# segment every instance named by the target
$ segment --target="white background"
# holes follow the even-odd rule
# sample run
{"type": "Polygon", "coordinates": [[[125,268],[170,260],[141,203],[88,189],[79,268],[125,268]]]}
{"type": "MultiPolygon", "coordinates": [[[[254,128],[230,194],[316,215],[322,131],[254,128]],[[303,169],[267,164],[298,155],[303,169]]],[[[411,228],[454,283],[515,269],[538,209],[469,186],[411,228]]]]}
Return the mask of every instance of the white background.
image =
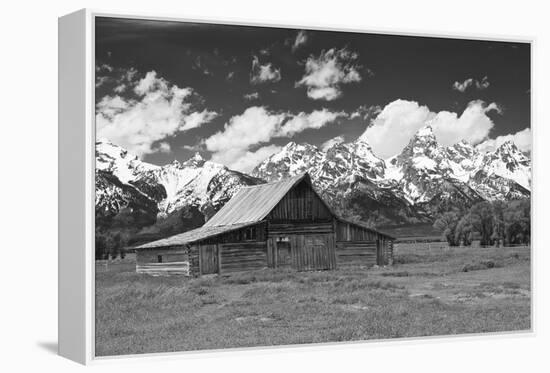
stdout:
{"type": "Polygon", "coordinates": [[[466,35],[535,38],[533,84],[534,109],[533,114],[535,182],[535,257],[535,334],[530,336],[501,336],[433,339],[424,340],[220,353],[156,359],[117,360],[99,363],[93,370],[106,372],[197,371],[332,371],[420,371],[424,372],[523,371],[548,369],[548,353],[550,308],[548,304],[549,256],[541,236],[547,231],[548,211],[548,145],[550,141],[548,108],[549,98],[550,39],[549,10],[544,8],[544,1],[403,1],[302,1],[294,0],[260,1],[192,1],[68,1],[20,1],[4,3],[1,22],[0,93],[1,97],[0,192],[1,199],[0,330],[0,369],[5,372],[19,370],[74,371],[83,367],[55,355],[57,336],[57,17],[87,6],[101,10],[199,18],[232,18],[251,21],[289,24],[466,35]]]}

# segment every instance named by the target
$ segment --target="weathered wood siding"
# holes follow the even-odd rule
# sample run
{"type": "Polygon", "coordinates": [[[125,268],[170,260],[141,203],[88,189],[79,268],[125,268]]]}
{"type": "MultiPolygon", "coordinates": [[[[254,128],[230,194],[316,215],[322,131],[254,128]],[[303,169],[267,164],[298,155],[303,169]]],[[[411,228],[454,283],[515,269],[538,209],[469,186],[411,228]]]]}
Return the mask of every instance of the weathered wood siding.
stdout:
{"type": "Polygon", "coordinates": [[[291,235],[290,237],[292,268],[299,271],[322,270],[336,269],[336,260],[334,234],[318,234],[316,235],[291,235]]]}
{"type": "Polygon", "coordinates": [[[199,256],[200,274],[212,274],[219,273],[218,247],[218,244],[198,244],[199,256]]]}
{"type": "Polygon", "coordinates": [[[280,221],[302,220],[303,221],[331,221],[332,215],[323,202],[316,194],[305,180],[298,184],[288,192],[268,215],[267,220],[280,221]]]}
{"type": "Polygon", "coordinates": [[[206,274],[219,273],[225,273],[259,269],[268,267],[266,237],[267,235],[265,222],[261,222],[253,226],[247,227],[201,241],[193,244],[191,252],[196,253],[196,257],[192,257],[190,264],[190,271],[191,275],[198,276],[206,274]]]}
{"type": "Polygon", "coordinates": [[[367,266],[380,265],[391,265],[393,262],[393,242],[388,237],[364,227],[347,222],[336,220],[336,229],[337,253],[338,263],[346,264],[357,263],[367,266]]]}
{"type": "Polygon", "coordinates": [[[259,222],[257,225],[250,226],[219,235],[214,237],[199,241],[198,243],[203,244],[233,243],[238,242],[265,241],[267,233],[266,231],[267,223],[265,222],[259,222]],[[252,239],[246,237],[247,233],[250,229],[255,229],[256,236],[252,239]]]}
{"type": "Polygon", "coordinates": [[[357,264],[367,266],[373,266],[377,264],[377,241],[342,241],[336,243],[336,253],[338,265],[342,265],[357,264]]]}
{"type": "Polygon", "coordinates": [[[268,222],[267,233],[268,237],[281,236],[287,236],[295,234],[321,234],[332,233],[334,228],[332,222],[321,222],[299,221],[294,221],[292,222],[276,223],[272,222],[268,222]]]}
{"type": "Polygon", "coordinates": [[[374,241],[378,239],[379,235],[375,232],[359,226],[349,223],[338,220],[336,222],[336,241],[374,241]]]}
{"type": "Polygon", "coordinates": [[[145,250],[141,250],[136,253],[136,272],[158,276],[161,275],[189,275],[190,264],[189,259],[189,252],[186,246],[179,247],[145,250]]]}
{"type": "Polygon", "coordinates": [[[378,256],[377,265],[393,265],[393,242],[385,238],[380,238],[378,241],[378,256]]]}
{"type": "Polygon", "coordinates": [[[225,243],[219,245],[220,253],[220,273],[226,273],[260,269],[268,267],[267,248],[266,242],[237,242],[235,243],[225,243]]]}

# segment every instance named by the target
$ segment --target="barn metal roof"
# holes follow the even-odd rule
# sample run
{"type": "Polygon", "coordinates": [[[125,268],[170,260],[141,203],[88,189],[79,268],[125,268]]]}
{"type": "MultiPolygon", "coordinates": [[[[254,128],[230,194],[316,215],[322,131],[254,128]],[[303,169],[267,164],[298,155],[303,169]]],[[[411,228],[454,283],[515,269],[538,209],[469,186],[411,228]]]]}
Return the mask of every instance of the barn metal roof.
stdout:
{"type": "Polygon", "coordinates": [[[250,222],[258,222],[265,218],[277,204],[293,187],[308,175],[304,173],[281,181],[253,186],[243,187],[204,225],[205,227],[220,226],[231,224],[238,224],[250,222]]]}
{"type": "Polygon", "coordinates": [[[177,246],[195,242],[207,238],[214,237],[220,234],[228,232],[256,224],[256,222],[243,223],[220,226],[209,227],[203,226],[186,232],[163,239],[147,243],[136,247],[136,249],[143,249],[160,247],[177,246]]]}

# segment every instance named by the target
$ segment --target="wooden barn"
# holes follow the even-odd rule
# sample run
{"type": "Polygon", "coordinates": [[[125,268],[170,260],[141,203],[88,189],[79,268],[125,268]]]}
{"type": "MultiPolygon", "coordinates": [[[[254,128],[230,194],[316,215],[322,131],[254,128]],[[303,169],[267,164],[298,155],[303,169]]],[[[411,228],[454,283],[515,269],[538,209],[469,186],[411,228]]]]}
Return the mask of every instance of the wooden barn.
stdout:
{"type": "Polygon", "coordinates": [[[357,223],[344,220],[334,214],[313,188],[308,174],[302,174],[282,181],[241,188],[208,222],[201,227],[181,234],[142,245],[137,248],[137,272],[157,275],[166,274],[181,274],[195,276],[269,268],[289,267],[299,271],[329,270],[351,263],[357,263],[366,266],[391,264],[393,259],[393,237],[357,223]]]}

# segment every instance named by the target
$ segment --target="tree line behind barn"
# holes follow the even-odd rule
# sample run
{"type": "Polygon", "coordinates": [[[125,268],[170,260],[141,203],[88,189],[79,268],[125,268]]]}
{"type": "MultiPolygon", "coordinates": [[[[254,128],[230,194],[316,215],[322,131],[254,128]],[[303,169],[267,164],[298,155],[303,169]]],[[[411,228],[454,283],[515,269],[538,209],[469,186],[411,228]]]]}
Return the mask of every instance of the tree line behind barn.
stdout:
{"type": "Polygon", "coordinates": [[[393,237],[356,222],[348,221],[336,215],[313,188],[310,177],[307,173],[277,182],[241,188],[225,206],[221,209],[202,227],[137,247],[137,271],[141,273],[160,274],[181,274],[194,276],[260,269],[289,267],[299,271],[318,270],[331,270],[350,263],[357,263],[367,266],[392,264],[393,258],[393,237]]]}

